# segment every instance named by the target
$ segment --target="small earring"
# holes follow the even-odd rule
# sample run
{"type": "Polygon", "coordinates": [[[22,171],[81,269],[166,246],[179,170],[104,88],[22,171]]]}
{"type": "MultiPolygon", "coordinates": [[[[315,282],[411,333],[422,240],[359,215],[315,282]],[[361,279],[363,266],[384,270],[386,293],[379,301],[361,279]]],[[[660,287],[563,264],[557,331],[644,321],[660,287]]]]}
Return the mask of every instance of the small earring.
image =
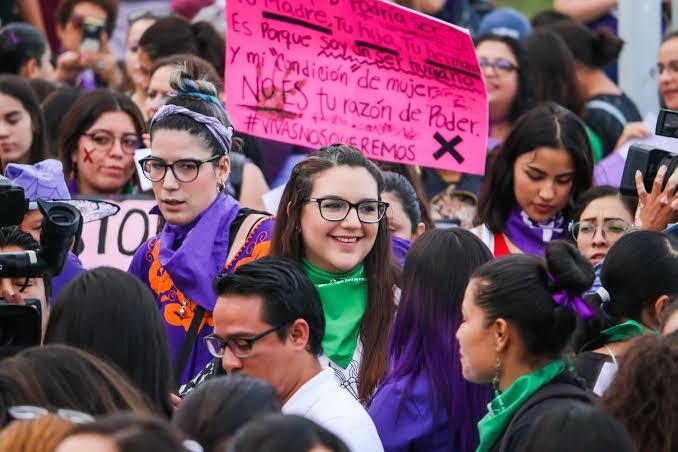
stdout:
{"type": "Polygon", "coordinates": [[[500,378],[502,362],[502,358],[501,354],[498,354],[495,361],[495,373],[492,380],[492,384],[494,389],[495,398],[499,398],[501,394],[499,387],[500,378]]]}

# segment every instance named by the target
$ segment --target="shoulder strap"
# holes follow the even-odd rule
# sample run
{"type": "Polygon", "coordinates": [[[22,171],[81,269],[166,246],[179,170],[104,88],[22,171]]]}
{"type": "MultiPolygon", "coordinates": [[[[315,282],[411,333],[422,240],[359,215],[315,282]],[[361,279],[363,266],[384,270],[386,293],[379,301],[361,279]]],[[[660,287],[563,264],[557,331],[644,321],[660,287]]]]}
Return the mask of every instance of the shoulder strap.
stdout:
{"type": "Polygon", "coordinates": [[[627,122],[626,118],[620,110],[614,105],[606,101],[594,99],[596,100],[587,101],[586,106],[587,109],[596,109],[601,110],[606,112],[612,116],[624,127],[626,126],[627,122]]]}
{"type": "Polygon", "coordinates": [[[243,180],[243,175],[244,167],[246,163],[246,157],[243,155],[233,151],[230,155],[231,167],[229,181],[233,187],[235,192],[235,198],[239,199],[241,191],[243,180]]]}
{"type": "MultiPolygon", "coordinates": [[[[185,338],[175,364],[175,381],[179,384],[180,378],[196,339],[199,327],[205,314],[205,309],[198,305],[196,305],[194,316],[189,327],[186,338],[185,338]]],[[[252,214],[258,214],[269,215],[268,213],[248,208],[241,208],[236,217],[232,222],[229,229],[229,251],[242,224],[247,217],[252,214]]]]}
{"type": "Polygon", "coordinates": [[[572,384],[564,383],[551,383],[541,388],[525,401],[512,418],[503,435],[500,443],[499,452],[506,452],[508,447],[508,441],[513,431],[519,426],[521,417],[532,408],[542,402],[549,399],[567,399],[587,403],[591,403],[594,399],[588,392],[579,387],[572,384]]]}
{"type": "Polygon", "coordinates": [[[205,314],[205,309],[202,307],[196,304],[194,315],[189,327],[186,338],[185,338],[175,364],[175,381],[178,385],[180,383],[180,379],[187,361],[189,355],[197,336],[198,330],[205,314]]]}

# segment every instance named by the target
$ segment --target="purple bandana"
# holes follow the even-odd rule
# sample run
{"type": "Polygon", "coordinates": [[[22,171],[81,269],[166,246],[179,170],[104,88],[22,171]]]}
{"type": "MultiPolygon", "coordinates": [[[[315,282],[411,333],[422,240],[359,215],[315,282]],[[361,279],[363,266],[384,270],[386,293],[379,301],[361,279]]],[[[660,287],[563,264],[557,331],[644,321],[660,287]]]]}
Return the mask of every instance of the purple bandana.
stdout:
{"type": "Polygon", "coordinates": [[[191,229],[166,223],[160,235],[160,244],[159,259],[160,263],[169,274],[175,286],[181,290],[191,301],[203,307],[208,311],[212,311],[217,298],[212,288],[213,278],[220,274],[226,261],[229,245],[229,229],[230,225],[237,215],[240,207],[237,201],[231,197],[220,194],[216,199],[203,213],[191,229]]]}
{"type": "Polygon", "coordinates": [[[231,149],[233,131],[233,127],[227,127],[214,117],[201,114],[180,106],[171,104],[165,105],[158,110],[151,121],[150,130],[159,121],[168,116],[175,115],[181,115],[186,116],[203,125],[207,128],[221,146],[224,154],[228,154],[231,149]]]}
{"type": "Polygon", "coordinates": [[[560,213],[545,222],[536,222],[528,217],[529,216],[516,205],[511,211],[504,227],[503,232],[523,253],[544,257],[546,244],[550,241],[563,238],[566,234],[565,220],[563,215],[560,213]]]}

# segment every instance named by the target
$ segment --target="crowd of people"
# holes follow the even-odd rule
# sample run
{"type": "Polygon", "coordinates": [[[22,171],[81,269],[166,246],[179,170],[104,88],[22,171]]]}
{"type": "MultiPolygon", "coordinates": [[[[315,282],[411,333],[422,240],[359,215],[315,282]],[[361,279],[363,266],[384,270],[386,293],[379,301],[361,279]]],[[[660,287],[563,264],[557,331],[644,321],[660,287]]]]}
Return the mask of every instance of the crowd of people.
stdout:
{"type": "MultiPolygon", "coordinates": [[[[56,9],[48,2],[23,0],[0,13],[0,169],[12,183],[23,187],[27,210],[19,224],[0,228],[0,253],[36,252],[44,245],[42,201],[63,201],[81,208],[83,221],[97,220],[85,205],[94,199],[144,195],[155,198],[159,229],[136,250],[127,269],[82,266],[77,233],[58,273],[2,276],[0,316],[0,450],[45,452],[228,451],[366,452],[670,451],[678,448],[678,398],[672,388],[678,369],[678,156],[664,160],[655,173],[635,172],[636,195],[620,192],[625,144],[651,136],[632,100],[617,86],[615,63],[624,44],[609,25],[616,1],[560,1],[531,19],[486,1],[410,0],[397,3],[471,29],[487,94],[489,130],[486,169],[484,176],[370,160],[359,148],[336,142],[312,151],[235,131],[224,105],[225,38],[223,27],[200,18],[223,10],[223,1],[60,0],[56,9]],[[103,24],[98,48],[82,50],[84,27],[93,21],[103,24]],[[277,212],[267,212],[262,196],[279,185],[282,192],[277,212]],[[30,348],[19,344],[23,337],[36,337],[30,348]],[[113,37],[126,36],[121,47],[113,37]]],[[[669,31],[661,43],[653,71],[662,107],[678,110],[678,33],[669,31]]]]}

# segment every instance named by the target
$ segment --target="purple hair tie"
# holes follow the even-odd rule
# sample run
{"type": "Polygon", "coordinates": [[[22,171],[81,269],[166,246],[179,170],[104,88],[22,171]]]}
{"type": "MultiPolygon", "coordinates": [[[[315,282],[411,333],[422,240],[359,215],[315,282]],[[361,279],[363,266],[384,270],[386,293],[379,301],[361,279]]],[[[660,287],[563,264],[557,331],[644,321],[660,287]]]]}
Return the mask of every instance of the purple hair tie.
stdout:
{"type": "Polygon", "coordinates": [[[180,106],[169,104],[162,107],[158,110],[152,119],[150,129],[159,121],[171,115],[183,115],[189,117],[198,122],[206,126],[224,150],[224,154],[228,154],[231,150],[233,131],[233,127],[227,127],[216,118],[196,112],[180,106]]]}
{"type": "Polygon", "coordinates": [[[19,43],[19,39],[15,33],[11,30],[4,30],[6,31],[2,34],[8,42],[13,45],[17,45],[19,43]]]}
{"type": "MultiPolygon", "coordinates": [[[[579,315],[582,319],[587,320],[596,316],[595,312],[586,302],[582,297],[569,294],[566,290],[562,289],[559,291],[554,291],[552,294],[552,298],[555,303],[573,311],[579,315]]],[[[548,278],[550,282],[555,283],[556,281],[555,277],[551,274],[547,273],[548,278]]]]}

